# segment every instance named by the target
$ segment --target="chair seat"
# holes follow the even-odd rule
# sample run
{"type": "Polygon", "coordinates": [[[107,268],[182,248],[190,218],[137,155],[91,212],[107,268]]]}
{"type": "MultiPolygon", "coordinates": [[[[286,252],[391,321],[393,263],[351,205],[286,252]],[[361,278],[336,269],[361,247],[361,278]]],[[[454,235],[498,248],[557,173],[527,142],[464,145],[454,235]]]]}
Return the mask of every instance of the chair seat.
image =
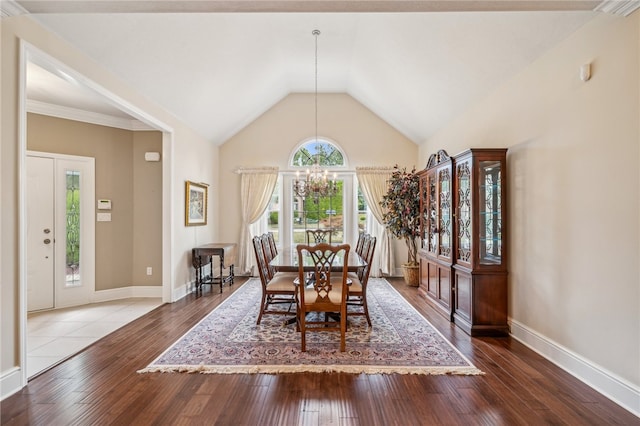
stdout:
{"type": "MultiPolygon", "coordinates": [[[[337,285],[333,285],[332,291],[328,293],[330,303],[340,305],[342,298],[342,287],[337,285]]],[[[312,288],[305,290],[305,305],[313,305],[318,303],[318,293],[312,288]]],[[[338,308],[339,311],[339,305],[338,308]]]]}
{"type": "Polygon", "coordinates": [[[348,290],[349,294],[351,294],[362,293],[363,289],[362,283],[361,283],[359,279],[355,278],[356,279],[352,279],[352,283],[349,286],[348,290]]]}
{"type": "Polygon", "coordinates": [[[294,280],[297,274],[293,273],[285,273],[278,272],[274,276],[266,285],[267,291],[289,291],[294,292],[295,289],[294,280]]]}

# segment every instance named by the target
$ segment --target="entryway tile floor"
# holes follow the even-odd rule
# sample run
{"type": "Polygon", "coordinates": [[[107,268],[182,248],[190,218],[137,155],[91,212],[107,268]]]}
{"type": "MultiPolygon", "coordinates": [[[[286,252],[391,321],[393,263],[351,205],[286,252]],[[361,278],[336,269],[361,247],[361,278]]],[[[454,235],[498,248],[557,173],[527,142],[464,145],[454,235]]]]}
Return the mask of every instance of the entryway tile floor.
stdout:
{"type": "Polygon", "coordinates": [[[96,341],[130,322],[146,314],[162,304],[161,298],[128,298],[67,308],[36,312],[28,314],[27,323],[27,376],[31,377],[85,348],[96,341]]]}

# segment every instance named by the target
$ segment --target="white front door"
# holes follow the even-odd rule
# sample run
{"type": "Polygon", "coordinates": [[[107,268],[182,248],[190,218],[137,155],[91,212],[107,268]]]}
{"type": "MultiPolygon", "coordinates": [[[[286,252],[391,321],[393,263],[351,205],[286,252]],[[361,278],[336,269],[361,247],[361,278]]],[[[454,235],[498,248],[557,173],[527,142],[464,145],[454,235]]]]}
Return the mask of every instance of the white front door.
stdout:
{"type": "Polygon", "coordinates": [[[54,160],[50,158],[35,157],[29,156],[27,160],[27,250],[27,311],[50,309],[54,307],[54,241],[55,237],[54,218],[54,160]]]}
{"type": "Polygon", "coordinates": [[[27,189],[27,216],[29,222],[27,226],[27,305],[29,311],[54,307],[58,308],[88,303],[95,286],[95,190],[94,165],[94,158],[30,152],[27,158],[27,174],[30,178],[27,189]],[[39,225],[40,216],[48,216],[48,223],[54,224],[49,228],[39,225]],[[46,196],[39,194],[39,187],[41,192],[50,191],[46,196]],[[51,266],[45,263],[52,258],[51,266]],[[43,232],[48,236],[41,238],[43,232]]]}

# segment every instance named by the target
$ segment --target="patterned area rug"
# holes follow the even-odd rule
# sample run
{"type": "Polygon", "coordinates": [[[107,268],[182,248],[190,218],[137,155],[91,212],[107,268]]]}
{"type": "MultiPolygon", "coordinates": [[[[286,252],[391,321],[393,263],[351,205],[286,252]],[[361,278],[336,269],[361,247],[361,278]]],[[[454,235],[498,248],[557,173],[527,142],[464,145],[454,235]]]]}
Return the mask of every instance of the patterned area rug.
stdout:
{"type": "Polygon", "coordinates": [[[285,317],[278,315],[264,315],[260,325],[256,325],[261,293],[260,281],[254,278],[249,280],[147,367],[138,373],[160,372],[242,373],[324,372],[426,374],[450,374],[475,375],[483,373],[475,367],[454,347],[384,279],[369,278],[368,298],[372,327],[368,326],[363,316],[349,317],[346,339],[346,352],[339,352],[339,332],[307,333],[307,352],[300,351],[300,335],[294,324],[285,325],[285,317]]]}

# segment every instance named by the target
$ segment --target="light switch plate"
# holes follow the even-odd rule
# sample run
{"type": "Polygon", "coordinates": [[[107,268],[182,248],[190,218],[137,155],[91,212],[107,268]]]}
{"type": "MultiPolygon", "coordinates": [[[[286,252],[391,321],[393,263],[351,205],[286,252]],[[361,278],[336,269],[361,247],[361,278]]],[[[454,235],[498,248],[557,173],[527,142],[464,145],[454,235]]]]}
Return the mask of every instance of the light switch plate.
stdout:
{"type": "Polygon", "coordinates": [[[100,222],[110,222],[111,220],[111,213],[97,213],[97,221],[100,222]]]}

